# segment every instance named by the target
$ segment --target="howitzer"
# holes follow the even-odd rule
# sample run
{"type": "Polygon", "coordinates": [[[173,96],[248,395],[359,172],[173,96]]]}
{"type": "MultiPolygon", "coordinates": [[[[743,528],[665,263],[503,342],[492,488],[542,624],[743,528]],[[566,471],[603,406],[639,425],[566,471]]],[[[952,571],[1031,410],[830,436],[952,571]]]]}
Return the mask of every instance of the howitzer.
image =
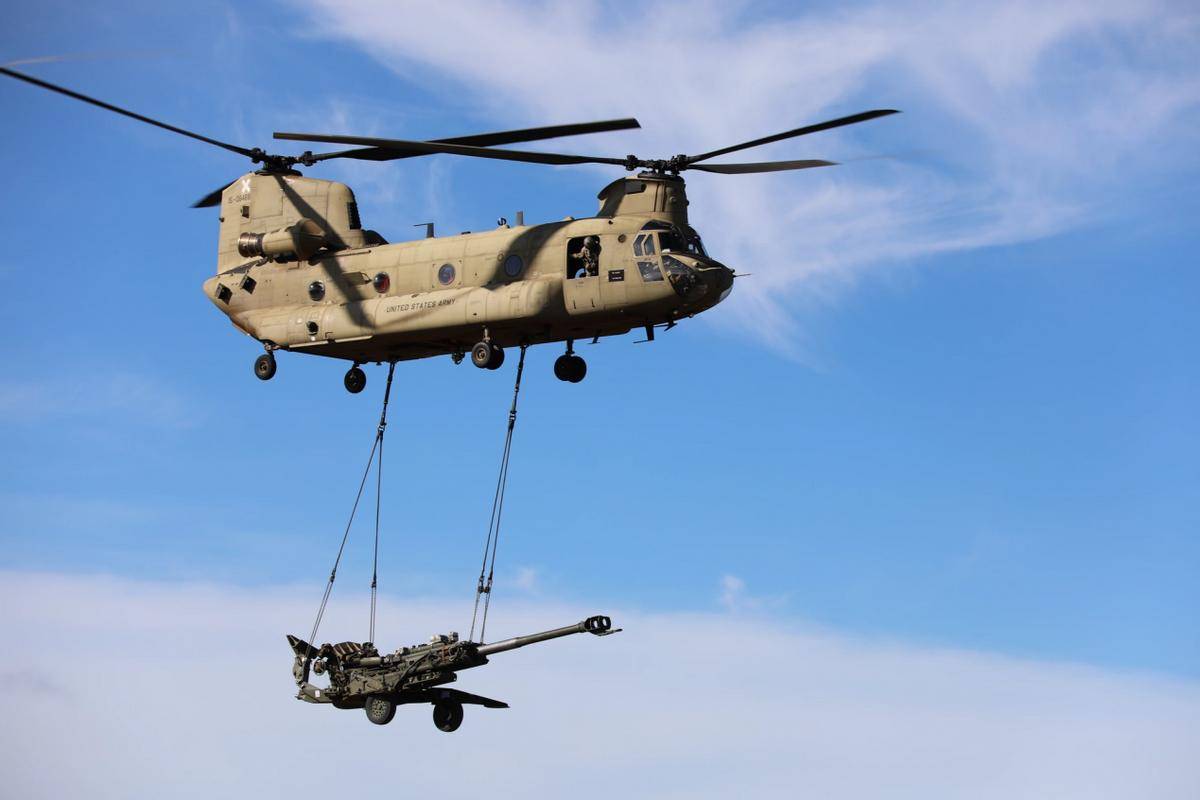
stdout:
{"type": "Polygon", "coordinates": [[[312,703],[329,704],[342,709],[363,708],[370,722],[381,725],[391,721],[399,704],[432,703],[434,724],[446,733],[456,730],[462,722],[464,705],[469,704],[492,708],[508,708],[504,702],[442,686],[457,680],[458,671],[487,664],[490,655],[565,636],[585,632],[600,636],[616,633],[609,617],[597,615],[572,625],[488,644],[461,640],[456,633],[434,636],[427,643],[398,649],[392,653],[380,654],[372,643],[343,642],[316,647],[294,636],[287,637],[295,655],[293,673],[300,690],[296,698],[312,703]],[[309,682],[312,673],[328,676],[329,685],[323,689],[309,682]]]}

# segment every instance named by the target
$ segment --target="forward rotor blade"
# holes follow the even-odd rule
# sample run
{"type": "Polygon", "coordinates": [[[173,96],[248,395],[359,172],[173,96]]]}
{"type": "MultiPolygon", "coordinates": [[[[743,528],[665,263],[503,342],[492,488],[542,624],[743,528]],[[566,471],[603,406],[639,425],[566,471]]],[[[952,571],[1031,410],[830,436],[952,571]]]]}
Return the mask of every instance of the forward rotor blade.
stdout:
{"type": "Polygon", "coordinates": [[[216,189],[194,203],[191,208],[203,208],[216,206],[220,203],[223,192],[232,184],[232,182],[216,189]]]}
{"type": "Polygon", "coordinates": [[[442,153],[447,154],[531,163],[562,165],[594,163],[623,165],[627,162],[623,159],[488,148],[443,142],[406,140],[317,134],[275,132],[274,138],[284,140],[348,144],[387,149],[410,156],[442,153]]]}
{"type": "Polygon", "coordinates": [[[897,113],[899,111],[888,109],[878,109],[831,120],[799,128],[789,131],[742,143],[688,158],[689,164],[737,151],[767,144],[786,139],[853,124],[897,113]]]}
{"type": "MultiPolygon", "coordinates": [[[[641,128],[640,124],[634,117],[596,122],[558,125],[455,137],[431,140],[440,143],[456,144],[483,147],[587,134],[641,128]]],[[[405,153],[378,147],[369,147],[314,155],[314,161],[321,161],[337,158],[347,158],[359,160],[384,161],[408,158],[419,154],[405,153]]]]}
{"type": "Polygon", "coordinates": [[[608,132],[641,128],[640,123],[634,117],[593,122],[566,124],[445,138],[432,140],[441,143],[456,144],[483,147],[549,139],[603,132],[608,132]]]}
{"type": "Polygon", "coordinates": [[[31,84],[113,112],[175,133],[216,146],[253,159],[254,153],[249,149],[218,140],[156,120],[71,90],[5,67],[0,67],[0,73],[31,84]]]}
{"type": "Polygon", "coordinates": [[[760,173],[803,169],[836,165],[838,163],[822,160],[798,160],[794,161],[784,161],[720,164],[691,164],[685,168],[720,174],[741,174],[760,173]]]}

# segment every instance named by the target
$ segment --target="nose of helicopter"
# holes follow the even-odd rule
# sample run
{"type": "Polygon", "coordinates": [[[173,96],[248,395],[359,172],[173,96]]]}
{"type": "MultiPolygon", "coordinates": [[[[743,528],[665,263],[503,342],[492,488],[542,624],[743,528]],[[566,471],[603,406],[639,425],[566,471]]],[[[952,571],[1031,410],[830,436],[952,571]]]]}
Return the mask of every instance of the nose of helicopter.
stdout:
{"type": "Polygon", "coordinates": [[[698,276],[704,289],[700,294],[701,302],[707,307],[713,306],[724,300],[731,292],[734,281],[734,271],[719,262],[711,261],[707,263],[698,263],[693,268],[698,276]]]}
{"type": "Polygon", "coordinates": [[[717,303],[721,302],[728,296],[732,289],[734,283],[735,271],[720,263],[718,272],[713,279],[714,285],[714,289],[717,294],[717,303]]]}

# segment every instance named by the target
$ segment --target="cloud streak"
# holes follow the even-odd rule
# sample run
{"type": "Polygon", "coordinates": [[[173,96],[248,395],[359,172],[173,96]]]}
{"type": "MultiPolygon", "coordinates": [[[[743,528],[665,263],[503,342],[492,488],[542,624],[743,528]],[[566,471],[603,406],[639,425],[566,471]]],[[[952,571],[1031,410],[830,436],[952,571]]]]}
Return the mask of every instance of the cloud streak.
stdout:
{"type": "Polygon", "coordinates": [[[0,384],[0,416],[6,423],[35,421],[50,418],[112,419],[113,415],[131,418],[162,428],[187,429],[199,424],[205,416],[202,410],[170,385],[156,378],[128,371],[111,371],[103,374],[77,374],[69,378],[61,377],[8,380],[0,384]]]}
{"type": "MultiPolygon", "coordinates": [[[[21,797],[128,797],[173,796],[320,794],[389,784],[450,798],[496,794],[704,798],[787,792],[826,797],[1193,797],[1200,785],[1193,758],[1200,743],[1200,687],[1193,682],[843,636],[743,615],[653,614],[552,603],[497,606],[491,627],[496,638],[561,624],[595,611],[611,611],[626,632],[603,640],[580,637],[496,657],[492,665],[461,676],[460,687],[509,700],[509,711],[470,709],[462,730],[449,737],[432,728],[426,708],[402,708],[388,728],[373,727],[358,713],[311,707],[294,700],[284,633],[308,628],[317,598],[315,588],[234,589],[217,585],[137,582],[113,578],[0,572],[7,676],[17,677],[3,692],[0,761],[8,792],[21,797]]],[[[419,640],[469,616],[467,601],[384,599],[380,640],[390,646],[419,640]]],[[[323,630],[335,639],[365,628],[365,597],[339,601],[323,630]]]]}
{"type": "Polygon", "coordinates": [[[739,285],[723,321],[797,355],[797,310],[807,300],[829,300],[863,276],[934,255],[1037,239],[1128,212],[1127,191],[1196,149],[1195,118],[1200,98],[1200,16],[1192,8],[1155,2],[1097,3],[867,3],[851,9],[838,5],[769,16],[750,3],[667,2],[648,7],[596,2],[415,4],[401,13],[381,0],[296,0],[322,35],[354,43],[400,73],[474,99],[487,116],[526,123],[637,113],[646,129],[587,143],[589,150],[661,156],[719,146],[862,108],[893,105],[909,112],[906,116],[753,151],[753,158],[833,157],[852,161],[843,167],[803,174],[724,178],[697,176],[689,182],[693,219],[717,254],[756,278],[739,285]],[[865,154],[915,150],[929,157],[852,162],[865,154]]]}

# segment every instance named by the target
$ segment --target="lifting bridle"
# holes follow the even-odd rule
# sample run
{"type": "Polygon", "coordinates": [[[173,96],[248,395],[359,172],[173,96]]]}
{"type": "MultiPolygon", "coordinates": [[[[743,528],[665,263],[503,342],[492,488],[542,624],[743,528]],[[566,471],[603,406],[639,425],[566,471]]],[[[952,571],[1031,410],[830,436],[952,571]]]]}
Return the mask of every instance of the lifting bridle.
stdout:
{"type": "Polygon", "coordinates": [[[527,345],[522,343],[516,374],[513,398],[508,417],[506,434],[490,519],[477,586],[469,641],[475,641],[474,632],[478,618],[480,624],[480,641],[484,640],[485,631],[493,584],[494,570],[509,467],[513,435],[517,415],[518,401],[527,345]],[[480,618],[480,602],[482,598],[483,603],[482,614],[480,618]]]}

